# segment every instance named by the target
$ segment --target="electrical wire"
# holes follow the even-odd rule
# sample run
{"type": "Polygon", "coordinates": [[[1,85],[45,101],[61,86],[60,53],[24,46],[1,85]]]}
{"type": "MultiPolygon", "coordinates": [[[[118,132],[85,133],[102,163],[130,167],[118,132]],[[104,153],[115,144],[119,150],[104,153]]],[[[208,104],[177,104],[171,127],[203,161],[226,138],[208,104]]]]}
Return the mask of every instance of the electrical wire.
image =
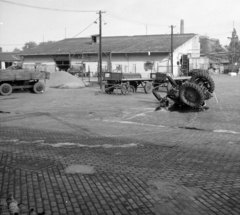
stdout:
{"type": "Polygon", "coordinates": [[[21,6],[25,7],[38,9],[45,10],[53,11],[62,12],[78,12],[76,13],[83,12],[98,12],[98,10],[74,10],[58,9],[50,8],[35,6],[33,6],[25,4],[18,3],[4,0],[0,0],[0,2],[2,2],[15,5],[21,6]]]}
{"type": "Polygon", "coordinates": [[[48,51],[66,42],[68,41],[66,40],[72,39],[84,32],[86,30],[94,24],[95,24],[96,21],[100,19],[98,17],[95,21],[94,19],[94,22],[93,22],[85,28],[80,32],[74,36],[70,38],[62,40],[61,42],[57,42],[59,43],[54,46],[47,49],[44,49],[44,51],[48,51]]]}
{"type": "Polygon", "coordinates": [[[109,17],[125,21],[126,22],[136,23],[136,24],[148,26],[162,27],[166,27],[169,25],[161,25],[149,23],[146,23],[139,21],[127,18],[128,17],[124,17],[117,15],[115,15],[115,14],[111,12],[107,12],[105,15],[109,16],[109,17]]]}

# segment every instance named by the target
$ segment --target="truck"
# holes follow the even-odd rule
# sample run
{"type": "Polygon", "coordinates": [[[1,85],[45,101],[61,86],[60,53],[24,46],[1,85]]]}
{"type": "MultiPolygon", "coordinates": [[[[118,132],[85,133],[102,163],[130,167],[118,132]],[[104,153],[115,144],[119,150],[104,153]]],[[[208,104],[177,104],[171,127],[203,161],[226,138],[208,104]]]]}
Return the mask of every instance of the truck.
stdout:
{"type": "Polygon", "coordinates": [[[41,82],[40,83],[40,79],[45,81],[50,78],[50,73],[45,71],[40,71],[31,69],[23,69],[16,65],[11,66],[7,68],[8,69],[0,70],[0,95],[5,96],[7,96],[11,94],[14,89],[29,89],[31,93],[32,92],[38,94],[42,94],[45,90],[45,84],[41,82]]]}

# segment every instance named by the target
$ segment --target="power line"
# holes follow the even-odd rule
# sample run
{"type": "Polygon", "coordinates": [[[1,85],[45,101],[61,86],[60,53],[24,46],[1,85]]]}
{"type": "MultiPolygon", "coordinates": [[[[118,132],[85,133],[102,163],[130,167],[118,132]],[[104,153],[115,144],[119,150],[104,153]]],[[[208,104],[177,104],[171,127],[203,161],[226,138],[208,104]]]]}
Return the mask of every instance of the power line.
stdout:
{"type": "MultiPolygon", "coordinates": [[[[72,39],[79,35],[89,28],[91,26],[94,24],[95,24],[95,22],[100,18],[98,18],[95,20],[89,25],[80,32],[74,36],[70,38],[67,39],[72,39]]],[[[63,40],[54,46],[47,49],[44,49],[44,51],[48,51],[60,45],[61,44],[65,43],[67,40],[63,40]]]]}
{"type": "Polygon", "coordinates": [[[38,9],[45,10],[53,11],[62,12],[97,12],[97,10],[72,10],[58,9],[50,8],[35,6],[28,5],[24,4],[18,3],[13,2],[4,0],[0,0],[2,2],[15,5],[21,6],[25,7],[38,9]]]}
{"type": "Polygon", "coordinates": [[[149,23],[145,23],[140,21],[134,20],[126,17],[118,16],[120,15],[116,15],[113,13],[110,12],[106,13],[106,15],[112,18],[113,18],[125,21],[126,22],[137,23],[135,24],[143,25],[159,27],[162,26],[166,27],[169,25],[160,25],[149,23]]]}
{"type": "Polygon", "coordinates": [[[25,45],[23,44],[0,44],[1,45],[9,46],[18,45],[25,45]]]}

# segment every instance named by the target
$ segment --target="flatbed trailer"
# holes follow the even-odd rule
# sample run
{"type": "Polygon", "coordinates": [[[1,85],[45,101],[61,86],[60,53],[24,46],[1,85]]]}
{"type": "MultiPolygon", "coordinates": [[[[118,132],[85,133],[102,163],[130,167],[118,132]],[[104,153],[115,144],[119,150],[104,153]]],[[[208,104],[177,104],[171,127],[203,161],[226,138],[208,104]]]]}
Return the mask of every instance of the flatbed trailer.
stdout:
{"type": "Polygon", "coordinates": [[[45,71],[39,71],[23,69],[8,69],[4,70],[0,70],[0,94],[4,96],[10,95],[11,94],[13,89],[28,89],[32,92],[39,94],[43,93],[45,90],[45,85],[41,82],[38,81],[41,80],[45,80],[50,78],[50,73],[45,71]]]}
{"type": "Polygon", "coordinates": [[[155,80],[155,78],[154,77],[146,78],[142,78],[141,74],[139,73],[123,73],[105,72],[103,78],[103,80],[105,84],[105,92],[109,94],[114,93],[112,92],[116,89],[120,89],[122,94],[126,94],[128,92],[132,92],[132,93],[136,92],[138,88],[143,88],[145,93],[151,93],[154,86],[156,85],[160,85],[160,83],[158,83],[154,84],[155,80]]]}

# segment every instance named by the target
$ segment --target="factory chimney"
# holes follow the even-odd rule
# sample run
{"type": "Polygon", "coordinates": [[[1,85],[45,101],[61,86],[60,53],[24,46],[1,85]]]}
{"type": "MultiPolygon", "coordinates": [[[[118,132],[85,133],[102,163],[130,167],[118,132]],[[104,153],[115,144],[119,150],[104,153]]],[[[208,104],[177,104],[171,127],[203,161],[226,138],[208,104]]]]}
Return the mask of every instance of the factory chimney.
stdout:
{"type": "Polygon", "coordinates": [[[181,20],[180,25],[180,34],[184,34],[184,20],[181,20]]]}

